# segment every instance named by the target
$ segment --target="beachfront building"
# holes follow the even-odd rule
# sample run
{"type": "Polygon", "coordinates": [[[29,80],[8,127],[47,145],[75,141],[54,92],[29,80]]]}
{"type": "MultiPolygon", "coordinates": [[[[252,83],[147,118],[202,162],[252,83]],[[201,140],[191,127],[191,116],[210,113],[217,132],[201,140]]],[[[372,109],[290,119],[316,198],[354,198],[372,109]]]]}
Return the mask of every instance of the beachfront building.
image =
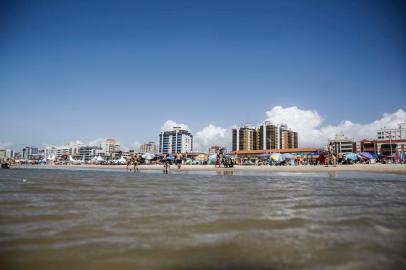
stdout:
{"type": "Polygon", "coordinates": [[[0,152],[0,161],[9,159],[13,159],[14,157],[14,151],[9,149],[1,149],[0,152]]]}
{"type": "Polygon", "coordinates": [[[337,136],[333,139],[329,139],[329,143],[333,143],[335,151],[336,154],[341,153],[354,153],[357,151],[356,144],[355,140],[353,139],[346,138],[344,135],[335,135],[337,136]]]}
{"type": "Polygon", "coordinates": [[[142,144],[141,143],[139,150],[140,153],[156,153],[158,152],[158,148],[156,144],[154,143],[156,142],[150,142],[142,144]]]}
{"type": "Polygon", "coordinates": [[[377,139],[380,140],[399,140],[406,139],[406,123],[400,123],[397,128],[383,128],[377,131],[377,139]]]}
{"type": "Polygon", "coordinates": [[[6,154],[6,150],[0,150],[0,162],[3,162],[7,160],[6,154]]]}
{"type": "Polygon", "coordinates": [[[56,146],[50,145],[52,146],[47,146],[45,149],[45,155],[44,153],[45,158],[54,158],[58,159],[62,157],[64,155],[71,155],[72,153],[72,147],[69,145],[56,146]]]}
{"type": "Polygon", "coordinates": [[[106,153],[106,155],[112,155],[112,153],[118,152],[120,148],[120,145],[115,139],[111,138],[107,138],[104,143],[103,145],[103,149],[106,153]]]}
{"type": "Polygon", "coordinates": [[[257,132],[255,128],[251,125],[247,124],[241,127],[237,127],[232,130],[232,149],[233,151],[246,150],[255,150],[257,146],[257,132]]]}
{"type": "Polygon", "coordinates": [[[396,155],[398,153],[406,153],[406,139],[392,139],[388,140],[388,139],[384,140],[380,139],[382,140],[361,140],[360,143],[360,148],[361,152],[366,152],[378,154],[388,157],[396,155]]]}
{"type": "Polygon", "coordinates": [[[87,161],[88,161],[95,157],[96,156],[104,156],[104,152],[102,148],[99,146],[91,146],[83,145],[79,147],[77,154],[74,154],[73,157],[78,160],[87,161]]]}
{"type": "Polygon", "coordinates": [[[22,149],[22,158],[26,160],[34,159],[33,158],[34,156],[39,154],[39,151],[37,147],[27,146],[22,149]]]}
{"type": "Polygon", "coordinates": [[[170,131],[164,131],[159,134],[159,152],[165,154],[173,154],[179,152],[183,153],[192,152],[193,148],[193,137],[191,133],[187,130],[183,129],[177,126],[170,131]]]}
{"type": "Polygon", "coordinates": [[[297,132],[293,131],[287,127],[288,126],[284,124],[279,126],[279,149],[284,149],[297,148],[298,146],[298,136],[297,132]]]}
{"type": "Polygon", "coordinates": [[[284,124],[280,125],[275,125],[270,122],[265,121],[256,128],[250,125],[246,125],[242,127],[237,127],[232,130],[232,151],[259,150],[288,149],[293,148],[298,148],[298,133],[289,129],[287,125],[284,124]]]}

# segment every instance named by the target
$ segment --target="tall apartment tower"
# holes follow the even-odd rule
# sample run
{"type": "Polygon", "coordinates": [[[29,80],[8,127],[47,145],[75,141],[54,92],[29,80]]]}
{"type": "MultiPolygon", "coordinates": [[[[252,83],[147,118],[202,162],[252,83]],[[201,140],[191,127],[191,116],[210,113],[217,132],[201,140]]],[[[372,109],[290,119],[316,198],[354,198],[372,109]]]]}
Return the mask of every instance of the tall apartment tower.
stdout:
{"type": "Polygon", "coordinates": [[[232,131],[232,136],[233,138],[232,143],[232,147],[233,151],[246,150],[255,150],[257,147],[257,132],[255,128],[250,125],[247,124],[246,126],[234,128],[232,131]]]}
{"type": "Polygon", "coordinates": [[[255,128],[249,125],[246,125],[242,127],[237,127],[232,130],[232,151],[247,150],[264,150],[281,149],[298,148],[298,133],[288,129],[287,125],[281,125],[277,126],[267,121],[255,128]]]}
{"type": "Polygon", "coordinates": [[[188,152],[192,152],[193,148],[193,136],[189,131],[185,130],[180,127],[174,127],[172,131],[164,131],[159,134],[159,152],[166,154],[173,154],[179,152],[184,153],[188,152]]]}

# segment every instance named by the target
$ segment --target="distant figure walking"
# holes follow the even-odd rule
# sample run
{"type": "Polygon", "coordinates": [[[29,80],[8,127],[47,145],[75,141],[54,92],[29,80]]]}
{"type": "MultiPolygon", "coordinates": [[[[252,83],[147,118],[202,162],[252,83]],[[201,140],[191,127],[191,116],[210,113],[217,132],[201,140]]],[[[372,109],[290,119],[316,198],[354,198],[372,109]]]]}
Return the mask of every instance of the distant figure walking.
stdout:
{"type": "Polygon", "coordinates": [[[129,167],[133,164],[134,156],[130,156],[132,157],[126,159],[127,161],[127,165],[126,163],[127,167],[126,165],[127,172],[131,171],[131,167],[129,167]]]}
{"type": "Polygon", "coordinates": [[[140,164],[141,160],[140,161],[141,157],[140,154],[137,154],[134,159],[133,162],[133,168],[134,172],[138,172],[139,170],[138,165],[140,164]]]}
{"type": "Polygon", "coordinates": [[[163,160],[163,172],[164,174],[168,174],[169,172],[170,165],[166,154],[163,157],[162,162],[163,160]]]}
{"type": "Polygon", "coordinates": [[[221,159],[221,155],[220,151],[217,151],[216,159],[216,163],[215,167],[216,167],[220,168],[221,166],[221,161],[222,163],[221,159]]]}
{"type": "Polygon", "coordinates": [[[176,153],[175,157],[176,161],[175,161],[178,168],[178,171],[181,167],[182,163],[182,159],[183,157],[181,153],[179,152],[177,153],[176,153]]]}
{"type": "Polygon", "coordinates": [[[337,166],[336,165],[335,148],[332,142],[330,142],[328,146],[328,161],[326,165],[328,166],[330,163],[331,162],[333,166],[337,166]]]}

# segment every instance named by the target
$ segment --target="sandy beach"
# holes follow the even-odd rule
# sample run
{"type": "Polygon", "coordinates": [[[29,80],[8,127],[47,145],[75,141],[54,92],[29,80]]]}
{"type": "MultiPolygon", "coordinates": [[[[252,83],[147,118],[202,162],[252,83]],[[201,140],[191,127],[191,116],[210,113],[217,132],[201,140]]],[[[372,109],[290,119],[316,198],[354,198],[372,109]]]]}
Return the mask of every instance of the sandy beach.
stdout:
{"type": "MultiPolygon", "coordinates": [[[[329,166],[327,167],[319,165],[315,166],[314,165],[294,166],[249,166],[237,165],[232,168],[217,168],[213,165],[184,165],[179,169],[174,165],[170,166],[170,171],[232,171],[273,172],[290,172],[299,173],[310,172],[308,173],[317,172],[353,171],[380,173],[389,173],[406,174],[406,164],[356,164],[352,165],[347,165],[329,166]]],[[[83,165],[15,165],[11,168],[23,168],[30,167],[28,168],[59,169],[67,168],[72,169],[76,168],[81,169],[98,169],[121,170],[126,170],[126,165],[96,165],[87,164],[83,165]]],[[[163,171],[163,165],[139,165],[139,171],[151,171],[149,170],[163,171]]]]}

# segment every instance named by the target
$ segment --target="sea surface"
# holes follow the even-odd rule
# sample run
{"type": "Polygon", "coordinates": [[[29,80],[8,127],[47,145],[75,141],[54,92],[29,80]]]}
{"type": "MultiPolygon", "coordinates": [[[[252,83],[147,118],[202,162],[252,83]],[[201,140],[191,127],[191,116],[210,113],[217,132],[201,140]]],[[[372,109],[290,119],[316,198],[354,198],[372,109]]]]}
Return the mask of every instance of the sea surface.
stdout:
{"type": "Polygon", "coordinates": [[[406,175],[359,173],[267,173],[255,174],[239,173],[234,175],[210,173],[131,173],[115,171],[26,169],[1,169],[0,174],[0,269],[191,269],[406,269],[406,175]]]}

